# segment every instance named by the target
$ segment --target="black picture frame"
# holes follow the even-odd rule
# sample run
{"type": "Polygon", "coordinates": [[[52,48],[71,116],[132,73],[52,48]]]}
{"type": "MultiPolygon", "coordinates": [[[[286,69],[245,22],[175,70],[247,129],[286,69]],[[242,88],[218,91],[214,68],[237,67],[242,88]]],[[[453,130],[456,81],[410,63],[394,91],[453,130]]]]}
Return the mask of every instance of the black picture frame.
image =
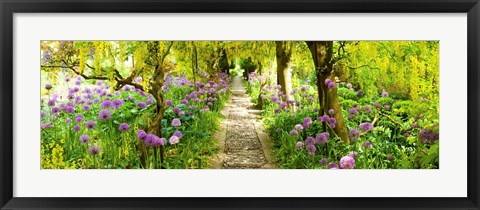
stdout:
{"type": "MultiPolygon", "coordinates": [[[[0,76],[0,100],[1,98],[0,113],[1,124],[0,131],[0,203],[1,209],[168,209],[329,209],[479,209],[479,131],[479,71],[479,20],[480,6],[478,0],[351,0],[232,0],[228,1],[216,0],[144,0],[140,1],[130,0],[72,0],[0,0],[1,21],[0,46],[1,50],[0,63],[1,67],[0,76]],[[343,198],[186,198],[38,198],[13,197],[13,122],[13,111],[16,107],[13,103],[13,18],[14,13],[158,13],[166,13],[255,13],[259,12],[274,13],[284,12],[307,13],[467,13],[468,23],[468,138],[468,180],[467,197],[463,198],[343,198]]],[[[447,182],[455,180],[444,180],[447,182]]]]}

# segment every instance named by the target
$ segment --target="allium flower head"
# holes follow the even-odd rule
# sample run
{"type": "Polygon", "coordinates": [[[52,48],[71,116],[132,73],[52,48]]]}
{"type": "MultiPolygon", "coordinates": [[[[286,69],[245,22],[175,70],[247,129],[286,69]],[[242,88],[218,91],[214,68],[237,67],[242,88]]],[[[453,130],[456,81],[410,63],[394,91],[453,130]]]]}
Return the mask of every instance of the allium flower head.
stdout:
{"type": "Polygon", "coordinates": [[[357,91],[357,96],[363,96],[363,92],[361,91],[357,91]]]}
{"type": "Polygon", "coordinates": [[[290,136],[298,136],[298,132],[295,128],[293,131],[292,129],[289,133],[290,136]]]}
{"type": "Polygon", "coordinates": [[[304,129],[304,127],[302,125],[298,124],[296,126],[295,124],[295,128],[294,126],[295,130],[299,131],[304,129]]]}
{"type": "Polygon", "coordinates": [[[310,117],[306,117],[305,119],[304,117],[303,126],[304,128],[308,128],[312,123],[312,121],[310,117]]]}
{"type": "Polygon", "coordinates": [[[315,144],[315,139],[312,137],[307,137],[305,141],[305,144],[308,145],[315,144]]]}
{"type": "Polygon", "coordinates": [[[350,115],[354,115],[353,116],[358,114],[358,110],[355,108],[350,108],[348,112],[350,115]]]}
{"type": "Polygon", "coordinates": [[[173,107],[173,111],[176,115],[177,114],[181,111],[180,108],[176,107],[174,109],[173,107]]]}
{"type": "Polygon", "coordinates": [[[48,90],[52,89],[52,85],[50,84],[46,84],[45,87],[46,90],[48,90]]]}
{"type": "Polygon", "coordinates": [[[176,136],[171,136],[169,140],[169,143],[172,144],[177,144],[179,142],[179,138],[176,136]]]}
{"type": "Polygon", "coordinates": [[[382,107],[380,103],[376,102],[375,104],[374,102],[374,107],[378,109],[380,109],[382,107]]]}
{"type": "Polygon", "coordinates": [[[77,126],[74,126],[73,130],[76,132],[78,132],[80,130],[80,126],[79,125],[75,125],[77,126]]]}
{"type": "Polygon", "coordinates": [[[94,145],[90,147],[89,148],[88,150],[89,154],[94,155],[98,155],[100,152],[100,147],[96,146],[98,145],[94,145]]]}
{"type": "Polygon", "coordinates": [[[140,140],[144,141],[146,139],[147,135],[147,134],[144,130],[140,130],[138,131],[137,132],[137,138],[140,140]]]}
{"type": "Polygon", "coordinates": [[[317,135],[315,139],[315,143],[320,144],[326,144],[327,142],[328,136],[325,134],[329,134],[325,132],[323,133],[321,133],[317,135]]]}
{"type": "Polygon", "coordinates": [[[110,119],[112,114],[111,113],[110,111],[103,109],[105,110],[101,110],[98,115],[99,119],[103,121],[108,120],[110,119]]]}
{"type": "Polygon", "coordinates": [[[345,169],[354,169],[355,165],[355,161],[354,158],[353,158],[349,156],[345,156],[341,158],[339,164],[340,164],[340,168],[345,169]]]}
{"type": "Polygon", "coordinates": [[[371,149],[372,147],[372,143],[369,141],[367,141],[363,143],[362,146],[363,149],[371,149]]]}
{"type": "Polygon", "coordinates": [[[118,109],[124,104],[124,101],[120,99],[117,99],[112,101],[113,107],[113,108],[118,109]]]}
{"type": "Polygon", "coordinates": [[[328,112],[331,116],[332,115],[334,114],[334,109],[329,109],[328,112]]]}
{"type": "Polygon", "coordinates": [[[327,168],[330,169],[339,169],[338,165],[336,163],[332,163],[330,164],[329,164],[327,168]]]}
{"type": "Polygon", "coordinates": [[[332,80],[330,79],[326,79],[325,81],[325,85],[328,86],[329,86],[330,83],[332,83],[332,80]]]}
{"type": "Polygon", "coordinates": [[[52,110],[51,109],[53,115],[57,115],[60,111],[60,108],[56,107],[53,107],[52,110]]]}
{"type": "Polygon", "coordinates": [[[359,125],[359,129],[363,131],[364,132],[366,132],[374,129],[373,125],[371,123],[367,122],[366,123],[362,123],[359,125]]]}
{"type": "Polygon", "coordinates": [[[327,158],[324,158],[320,159],[319,163],[320,161],[320,165],[324,165],[328,164],[328,159],[327,158]]]}
{"type": "Polygon", "coordinates": [[[385,105],[384,108],[387,112],[388,111],[390,110],[390,106],[389,105],[385,105]]]}
{"type": "Polygon", "coordinates": [[[306,149],[308,151],[312,153],[314,153],[316,150],[316,148],[314,144],[307,144],[306,149]]]}
{"type": "Polygon", "coordinates": [[[168,106],[172,106],[173,104],[172,100],[166,100],[166,105],[168,106]]]}
{"type": "Polygon", "coordinates": [[[87,121],[86,124],[86,128],[90,130],[93,129],[95,129],[96,125],[96,122],[91,120],[89,121],[87,121]]]}
{"type": "Polygon", "coordinates": [[[331,82],[328,84],[328,88],[335,88],[336,87],[336,83],[335,82],[331,82]]]}
{"type": "Polygon", "coordinates": [[[304,146],[303,142],[299,141],[296,143],[296,148],[298,149],[303,148],[303,144],[304,146]]]}
{"type": "Polygon", "coordinates": [[[67,124],[71,122],[71,118],[66,118],[65,121],[67,124]]]}
{"type": "Polygon", "coordinates": [[[86,105],[85,104],[82,108],[82,110],[87,111],[91,110],[90,109],[90,106],[86,105]]]}
{"type": "Polygon", "coordinates": [[[384,97],[388,97],[388,93],[384,90],[383,89],[381,96],[384,97]]]}
{"type": "Polygon", "coordinates": [[[101,108],[103,109],[112,108],[113,106],[112,102],[108,99],[104,100],[101,104],[101,108]]]}
{"type": "Polygon", "coordinates": [[[181,122],[180,119],[176,118],[175,117],[172,121],[171,125],[174,127],[178,127],[181,126],[181,122]]]}
{"type": "Polygon", "coordinates": [[[359,136],[359,132],[355,129],[351,129],[349,132],[349,136],[350,140],[354,141],[358,140],[359,136]]]}
{"type": "Polygon", "coordinates": [[[163,146],[165,144],[166,140],[165,138],[160,138],[156,136],[155,137],[152,142],[152,145],[155,147],[163,146]]]}
{"type": "Polygon", "coordinates": [[[90,137],[88,135],[84,134],[82,135],[81,135],[79,140],[80,140],[81,143],[88,143],[90,141],[90,137]]]}
{"type": "Polygon", "coordinates": [[[353,151],[351,151],[348,156],[353,157],[351,158],[356,158],[357,157],[357,153],[353,151]]]}
{"type": "Polygon", "coordinates": [[[349,83],[345,86],[350,89],[351,87],[352,89],[352,84],[349,83]]]}
{"type": "Polygon", "coordinates": [[[119,127],[119,131],[121,132],[125,132],[129,130],[130,128],[130,126],[126,123],[121,123],[119,127]]]}
{"type": "Polygon", "coordinates": [[[142,109],[146,107],[147,106],[145,102],[138,102],[136,103],[137,107],[138,107],[142,109]]]}
{"type": "Polygon", "coordinates": [[[179,131],[175,131],[173,134],[173,136],[177,136],[180,140],[183,136],[183,134],[179,131]]]}

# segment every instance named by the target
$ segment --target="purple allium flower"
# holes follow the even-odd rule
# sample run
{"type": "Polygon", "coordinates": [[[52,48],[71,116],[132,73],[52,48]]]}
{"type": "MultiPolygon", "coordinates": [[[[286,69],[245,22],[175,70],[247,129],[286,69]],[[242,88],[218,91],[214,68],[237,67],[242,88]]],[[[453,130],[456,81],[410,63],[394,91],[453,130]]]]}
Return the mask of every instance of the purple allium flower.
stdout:
{"type": "Polygon", "coordinates": [[[65,111],[65,112],[70,113],[74,113],[75,111],[75,110],[74,106],[66,106],[65,111]]]}
{"type": "Polygon", "coordinates": [[[180,140],[183,136],[183,134],[179,131],[175,131],[173,134],[173,136],[177,136],[180,140]]]}
{"type": "Polygon", "coordinates": [[[67,76],[64,80],[66,80],[64,81],[68,83],[70,80],[69,76],[68,78],[67,76]]]}
{"type": "Polygon", "coordinates": [[[352,89],[352,84],[349,83],[345,86],[350,89],[351,87],[352,89]]]}
{"type": "Polygon", "coordinates": [[[67,124],[71,122],[71,118],[66,118],[65,121],[67,124]]]}
{"type": "Polygon", "coordinates": [[[281,102],[280,105],[281,108],[284,109],[287,107],[287,103],[285,102],[281,102]]]}
{"type": "Polygon", "coordinates": [[[57,107],[53,107],[52,110],[51,109],[53,115],[57,115],[60,111],[61,110],[57,107]]]}
{"type": "Polygon", "coordinates": [[[172,121],[171,125],[174,127],[178,127],[181,126],[181,122],[180,119],[176,118],[175,117],[172,121]]]}
{"type": "Polygon", "coordinates": [[[91,120],[89,121],[87,121],[86,124],[86,128],[90,130],[93,129],[95,129],[96,125],[96,122],[91,120]]]}
{"type": "Polygon", "coordinates": [[[304,146],[303,142],[299,141],[296,143],[296,148],[298,149],[303,148],[303,144],[304,146]]]}
{"type": "Polygon", "coordinates": [[[318,112],[319,110],[320,109],[316,107],[312,110],[315,112],[318,112]]]}
{"type": "Polygon", "coordinates": [[[439,139],[439,133],[435,132],[434,130],[428,129],[422,129],[419,134],[419,139],[421,140],[423,144],[432,144],[437,140],[439,139]]]}
{"type": "Polygon", "coordinates": [[[327,168],[330,169],[339,169],[338,165],[335,163],[330,163],[327,168]]]}
{"type": "Polygon", "coordinates": [[[388,97],[388,93],[384,90],[382,90],[382,92],[381,96],[384,97],[388,97]]]}
{"type": "Polygon", "coordinates": [[[332,80],[330,79],[326,79],[325,81],[325,85],[328,86],[329,86],[330,83],[332,83],[332,80]]]}
{"type": "Polygon", "coordinates": [[[374,129],[373,125],[371,123],[367,122],[366,123],[362,123],[359,125],[359,129],[363,131],[364,132],[366,132],[374,129]]]}
{"type": "Polygon", "coordinates": [[[201,76],[202,74],[202,77],[207,77],[207,73],[206,72],[202,72],[201,76]]]}
{"type": "Polygon", "coordinates": [[[46,115],[44,112],[40,112],[42,113],[39,115],[41,115],[41,119],[42,119],[47,116],[46,115]]]}
{"type": "Polygon", "coordinates": [[[306,117],[305,119],[304,117],[303,126],[304,128],[308,128],[312,123],[312,121],[310,117],[306,117]]]}
{"type": "Polygon", "coordinates": [[[90,137],[86,134],[82,134],[84,135],[81,135],[79,140],[80,140],[81,143],[88,143],[90,141],[90,137]]]}
{"type": "Polygon", "coordinates": [[[303,130],[304,128],[302,125],[299,124],[295,125],[295,128],[294,126],[295,130],[300,131],[298,130],[303,130]]]}
{"type": "Polygon", "coordinates": [[[112,114],[111,113],[110,111],[103,109],[105,110],[101,110],[98,115],[99,119],[103,121],[108,120],[110,119],[112,114]]]}
{"type": "Polygon", "coordinates": [[[358,110],[355,108],[351,108],[350,110],[349,108],[349,112],[348,110],[349,115],[353,115],[354,116],[358,114],[358,110]]]}
{"type": "Polygon", "coordinates": [[[156,138],[159,138],[155,135],[153,134],[149,134],[145,137],[144,142],[146,147],[150,147],[152,145],[156,138]]]}
{"type": "Polygon", "coordinates": [[[336,119],[332,117],[333,118],[329,118],[328,121],[329,125],[331,128],[335,128],[336,124],[336,119]]]}
{"type": "Polygon", "coordinates": [[[88,150],[89,154],[94,155],[98,155],[100,152],[100,147],[96,145],[94,145],[90,147],[89,148],[88,150]]]}
{"type": "Polygon", "coordinates": [[[172,106],[173,104],[172,100],[166,100],[166,105],[168,106],[172,106]]]}
{"type": "Polygon", "coordinates": [[[372,108],[371,110],[370,106],[366,105],[368,106],[364,106],[363,109],[367,112],[365,113],[370,113],[368,114],[372,113],[372,108]]]}
{"type": "Polygon", "coordinates": [[[389,105],[385,105],[384,108],[387,112],[388,111],[390,110],[390,106],[389,105]]]}
{"type": "Polygon", "coordinates": [[[51,100],[46,104],[49,106],[55,106],[56,100],[53,99],[51,100]]]}
{"type": "Polygon", "coordinates": [[[408,137],[410,136],[410,133],[406,132],[402,135],[407,138],[408,137]]]}
{"type": "Polygon", "coordinates": [[[125,132],[129,130],[130,128],[130,126],[126,123],[121,123],[119,127],[119,131],[121,132],[125,132]]]}
{"type": "Polygon", "coordinates": [[[380,109],[382,107],[380,103],[376,102],[376,104],[375,102],[373,106],[378,109],[380,109]]]}
{"type": "Polygon", "coordinates": [[[174,109],[173,107],[173,111],[176,115],[177,114],[181,111],[180,108],[176,107],[174,109]]]}
{"type": "Polygon", "coordinates": [[[298,132],[295,128],[293,131],[292,129],[289,133],[290,136],[298,136],[298,132]]]}
{"type": "Polygon", "coordinates": [[[189,104],[188,100],[184,99],[182,99],[181,103],[187,105],[189,104]]]}
{"type": "Polygon", "coordinates": [[[103,82],[101,81],[97,81],[96,85],[98,86],[102,86],[103,84],[103,82]]]}
{"type": "Polygon", "coordinates": [[[171,136],[169,140],[169,143],[172,144],[177,144],[179,142],[179,138],[176,136],[171,136]]]}
{"type": "MultiPolygon", "coordinates": [[[[413,122],[411,126],[413,127],[411,128],[417,128],[418,127],[418,123],[417,122],[413,122]]],[[[53,111],[53,110],[52,109],[52,111],[53,111]]]]}
{"type": "Polygon", "coordinates": [[[306,150],[312,153],[314,153],[316,150],[316,148],[314,144],[307,144],[306,146],[306,150]]]}
{"type": "Polygon", "coordinates": [[[154,139],[153,137],[152,145],[155,147],[163,146],[165,144],[166,140],[165,138],[160,138],[156,136],[155,137],[154,139]]]}
{"type": "Polygon", "coordinates": [[[354,158],[353,158],[349,156],[345,156],[341,158],[339,164],[340,164],[340,168],[345,169],[354,169],[355,165],[355,161],[354,158]]]}
{"type": "Polygon", "coordinates": [[[329,109],[328,112],[331,116],[332,115],[334,114],[334,109],[329,109]]]}
{"type": "Polygon", "coordinates": [[[279,101],[278,95],[277,97],[275,94],[273,94],[270,99],[273,103],[274,101],[274,103],[279,101]]]}
{"type": "Polygon", "coordinates": [[[50,122],[42,124],[41,123],[41,128],[42,130],[48,128],[52,128],[53,126],[54,125],[50,122]]]}
{"type": "Polygon", "coordinates": [[[327,140],[328,138],[326,134],[328,133],[324,132],[326,133],[321,133],[317,135],[315,139],[315,143],[320,144],[326,144],[327,142],[327,140]]]}
{"type": "Polygon", "coordinates": [[[387,155],[387,160],[392,161],[394,160],[394,156],[390,155],[387,155]]]}
{"type": "Polygon", "coordinates": [[[357,96],[360,96],[358,97],[363,96],[363,92],[361,91],[357,91],[357,96]]]}
{"type": "Polygon", "coordinates": [[[147,105],[151,105],[153,103],[152,99],[148,99],[146,102],[147,105]]]}
{"type": "Polygon", "coordinates": [[[46,90],[48,90],[52,89],[52,85],[50,84],[46,84],[45,87],[46,90]]]}
{"type": "Polygon", "coordinates": [[[138,102],[136,103],[137,107],[138,107],[142,109],[146,107],[147,106],[145,102],[138,102]]]}
{"type": "Polygon", "coordinates": [[[303,92],[307,91],[307,87],[306,86],[302,86],[301,89],[302,93],[303,92]]]}
{"type": "Polygon", "coordinates": [[[140,140],[144,141],[146,139],[147,135],[147,134],[144,130],[140,130],[138,131],[137,132],[137,138],[140,140]]]}
{"type": "Polygon", "coordinates": [[[353,141],[354,141],[358,140],[359,136],[359,132],[355,129],[351,129],[349,132],[349,138],[353,141]]]}
{"type": "Polygon", "coordinates": [[[77,126],[74,126],[73,130],[76,132],[78,132],[80,130],[80,126],[79,125],[75,125],[77,126]]]}
{"type": "Polygon", "coordinates": [[[82,110],[87,111],[91,110],[90,109],[90,106],[86,105],[85,104],[82,108],[82,110]]]}
{"type": "Polygon", "coordinates": [[[184,116],[185,114],[185,112],[181,111],[177,114],[180,116],[184,116]]]}
{"type": "Polygon", "coordinates": [[[356,158],[357,156],[357,152],[351,151],[348,156],[353,157],[351,158],[356,158]]]}
{"type": "Polygon", "coordinates": [[[363,143],[362,146],[363,149],[371,149],[372,147],[372,143],[369,141],[367,141],[363,143]]]}
{"type": "Polygon", "coordinates": [[[275,109],[274,112],[275,115],[278,115],[279,114],[281,110],[279,109],[275,109]]]}
{"type": "Polygon", "coordinates": [[[80,86],[81,85],[81,81],[80,80],[76,80],[75,83],[76,86],[80,86]]]}
{"type": "Polygon", "coordinates": [[[335,82],[331,82],[328,84],[328,88],[335,88],[336,87],[336,83],[335,82]]]}
{"type": "Polygon", "coordinates": [[[101,104],[101,108],[103,109],[112,108],[113,106],[112,102],[108,99],[104,100],[101,104]]]}
{"type": "Polygon", "coordinates": [[[315,139],[312,137],[307,137],[305,141],[305,144],[308,145],[315,144],[315,139]]]}
{"type": "Polygon", "coordinates": [[[320,161],[320,165],[324,165],[328,164],[328,159],[327,158],[324,158],[320,159],[319,163],[320,161]]]}
{"type": "Polygon", "coordinates": [[[83,117],[76,117],[75,122],[78,123],[82,122],[83,121],[83,117]]]}
{"type": "Polygon", "coordinates": [[[117,99],[112,101],[113,107],[113,108],[118,109],[124,104],[124,101],[120,99],[117,99]]]}

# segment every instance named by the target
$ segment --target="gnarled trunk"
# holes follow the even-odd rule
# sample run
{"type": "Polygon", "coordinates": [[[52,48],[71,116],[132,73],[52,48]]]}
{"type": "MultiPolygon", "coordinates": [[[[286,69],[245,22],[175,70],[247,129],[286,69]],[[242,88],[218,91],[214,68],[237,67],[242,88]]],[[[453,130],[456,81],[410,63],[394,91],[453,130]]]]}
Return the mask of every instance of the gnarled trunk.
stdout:
{"type": "MultiPolygon", "coordinates": [[[[345,143],[349,144],[348,130],[346,127],[341,109],[338,98],[337,89],[335,88],[328,88],[325,84],[325,79],[332,77],[332,69],[333,63],[331,62],[332,58],[333,50],[333,41],[306,41],[307,44],[311,52],[313,60],[316,68],[317,84],[318,93],[319,101],[321,108],[318,114],[322,115],[328,112],[328,109],[334,109],[334,117],[336,120],[336,125],[333,130],[341,139],[345,143]]],[[[322,127],[326,128],[325,123],[322,127]]]]}
{"type": "Polygon", "coordinates": [[[290,60],[292,52],[292,47],[285,41],[276,41],[276,51],[277,73],[277,83],[282,86],[280,90],[286,95],[287,100],[291,99],[292,86],[291,82],[290,69],[290,60]]]}

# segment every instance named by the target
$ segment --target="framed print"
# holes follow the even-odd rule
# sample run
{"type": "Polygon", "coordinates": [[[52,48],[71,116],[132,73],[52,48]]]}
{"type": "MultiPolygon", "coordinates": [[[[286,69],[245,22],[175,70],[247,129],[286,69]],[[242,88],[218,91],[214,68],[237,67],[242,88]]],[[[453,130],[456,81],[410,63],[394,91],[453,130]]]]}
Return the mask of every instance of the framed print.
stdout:
{"type": "Polygon", "coordinates": [[[262,209],[281,208],[296,209],[331,208],[344,209],[369,208],[424,209],[478,209],[478,114],[479,6],[477,0],[457,1],[337,1],[204,1],[55,1],[1,1],[2,120],[0,180],[2,209],[65,209],[74,208],[97,209],[262,209]]]}

